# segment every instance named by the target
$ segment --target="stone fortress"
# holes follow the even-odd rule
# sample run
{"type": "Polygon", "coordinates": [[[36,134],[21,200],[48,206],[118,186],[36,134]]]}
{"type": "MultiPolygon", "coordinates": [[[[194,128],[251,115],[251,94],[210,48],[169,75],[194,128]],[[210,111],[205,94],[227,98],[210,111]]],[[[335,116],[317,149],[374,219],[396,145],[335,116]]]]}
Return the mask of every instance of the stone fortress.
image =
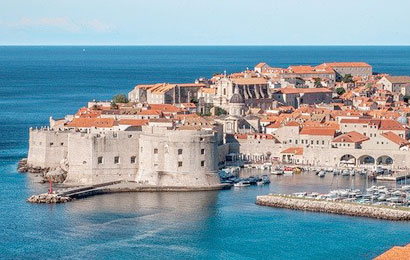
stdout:
{"type": "Polygon", "coordinates": [[[53,168],[61,168],[67,170],[67,177],[64,183],[71,185],[88,185],[121,180],[137,182],[143,184],[149,185],[179,187],[217,187],[220,183],[218,174],[218,148],[219,144],[218,137],[213,130],[182,129],[153,126],[143,126],[141,131],[87,131],[81,132],[48,128],[38,129],[30,129],[29,151],[27,163],[30,167],[53,168]]]}
{"type": "Polygon", "coordinates": [[[260,163],[264,162],[325,167],[386,167],[392,169],[410,169],[409,150],[410,146],[409,107],[403,100],[403,94],[410,92],[410,77],[400,76],[372,75],[372,66],[362,62],[350,63],[325,63],[315,67],[307,66],[291,66],[286,69],[271,67],[265,63],[260,63],[252,70],[230,74],[216,74],[210,79],[201,78],[194,83],[138,85],[129,92],[127,102],[117,103],[92,101],[76,113],[57,120],[50,118],[50,126],[37,129],[30,129],[29,149],[27,161],[28,168],[55,169],[65,174],[65,184],[76,185],[87,185],[118,181],[125,181],[160,187],[220,187],[218,169],[226,165],[237,162],[248,163],[260,163]],[[344,88],[345,94],[336,95],[336,89],[344,88]],[[350,76],[349,82],[336,81],[340,79],[346,80],[346,76],[350,76]],[[223,111],[217,115],[217,109],[223,111]]]}

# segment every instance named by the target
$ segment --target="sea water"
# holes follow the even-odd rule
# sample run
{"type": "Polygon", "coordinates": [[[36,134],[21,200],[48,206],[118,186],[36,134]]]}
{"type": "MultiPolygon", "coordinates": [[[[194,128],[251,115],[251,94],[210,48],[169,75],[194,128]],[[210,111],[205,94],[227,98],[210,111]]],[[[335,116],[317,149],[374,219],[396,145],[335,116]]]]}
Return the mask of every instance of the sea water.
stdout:
{"type": "Polygon", "coordinates": [[[128,92],[137,84],[162,82],[181,83],[191,82],[200,77],[211,77],[214,73],[235,72],[250,68],[262,61],[276,67],[286,67],[290,65],[317,64],[336,61],[364,61],[374,65],[374,72],[384,72],[396,75],[410,75],[410,47],[242,47],[238,46],[212,47],[145,47],[39,46],[35,47],[0,47],[0,259],[370,259],[395,245],[404,245],[410,242],[410,223],[269,208],[255,205],[255,196],[273,192],[288,193],[302,191],[316,191],[327,192],[330,188],[355,187],[363,188],[364,183],[360,176],[350,179],[334,179],[329,175],[322,179],[306,175],[289,177],[283,176],[274,177],[270,185],[252,187],[215,192],[175,193],[128,193],[96,196],[61,205],[47,205],[29,204],[24,200],[32,194],[47,191],[47,185],[36,183],[32,175],[16,173],[16,167],[19,159],[27,156],[29,126],[46,126],[50,116],[57,118],[73,113],[91,99],[108,100],[115,94],[128,92]]]}

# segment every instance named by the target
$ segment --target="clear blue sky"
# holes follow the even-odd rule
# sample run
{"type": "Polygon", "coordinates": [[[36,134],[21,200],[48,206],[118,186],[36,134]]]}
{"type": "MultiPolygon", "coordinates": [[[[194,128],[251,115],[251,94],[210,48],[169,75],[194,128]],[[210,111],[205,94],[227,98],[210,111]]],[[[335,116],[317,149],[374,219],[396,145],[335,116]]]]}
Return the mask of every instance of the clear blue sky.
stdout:
{"type": "Polygon", "coordinates": [[[0,11],[0,45],[40,45],[44,44],[57,45],[227,45],[410,45],[410,1],[406,0],[279,0],[200,0],[175,0],[171,1],[159,0],[22,0],[1,0],[0,11]]]}

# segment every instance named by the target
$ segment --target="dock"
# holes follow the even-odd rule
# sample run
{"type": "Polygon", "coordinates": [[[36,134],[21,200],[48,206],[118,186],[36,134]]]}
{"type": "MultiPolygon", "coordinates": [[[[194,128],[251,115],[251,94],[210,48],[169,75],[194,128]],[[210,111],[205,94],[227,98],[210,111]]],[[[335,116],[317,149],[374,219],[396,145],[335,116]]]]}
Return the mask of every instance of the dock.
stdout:
{"type": "Polygon", "coordinates": [[[128,192],[185,192],[208,191],[213,191],[217,190],[230,189],[233,185],[226,184],[222,184],[210,186],[162,186],[142,184],[141,183],[125,181],[115,181],[111,182],[103,183],[93,185],[64,188],[56,191],[52,194],[48,194],[46,193],[32,196],[26,200],[32,203],[62,203],[71,201],[75,199],[79,199],[97,195],[106,194],[128,192]]]}
{"type": "Polygon", "coordinates": [[[403,207],[395,207],[383,206],[364,204],[344,202],[313,199],[301,198],[289,195],[279,195],[269,194],[271,195],[257,196],[256,200],[256,204],[263,206],[268,206],[272,207],[306,211],[328,213],[364,217],[397,221],[410,221],[410,209],[403,207]]]}
{"type": "Polygon", "coordinates": [[[403,174],[384,175],[382,175],[376,176],[376,180],[379,181],[390,181],[395,182],[404,180],[409,179],[410,179],[410,174],[406,173],[401,173],[403,174]]]}

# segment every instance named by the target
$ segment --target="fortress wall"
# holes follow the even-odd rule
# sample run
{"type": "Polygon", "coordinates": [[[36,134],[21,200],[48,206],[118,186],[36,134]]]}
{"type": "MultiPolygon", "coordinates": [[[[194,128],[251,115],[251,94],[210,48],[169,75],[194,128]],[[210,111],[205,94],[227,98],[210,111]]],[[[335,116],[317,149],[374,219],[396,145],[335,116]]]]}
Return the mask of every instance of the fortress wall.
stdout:
{"type": "Polygon", "coordinates": [[[55,167],[59,166],[61,161],[65,158],[67,158],[68,148],[68,132],[63,132],[55,131],[44,129],[30,129],[29,136],[29,144],[28,161],[28,165],[35,167],[40,167],[44,168],[51,167],[55,167]]]}
{"type": "Polygon", "coordinates": [[[259,155],[264,154],[271,153],[271,157],[280,157],[280,153],[282,150],[282,144],[275,143],[275,141],[271,139],[251,139],[243,140],[239,139],[237,145],[233,144],[232,147],[232,153],[233,151],[234,153],[237,148],[239,153],[244,154],[254,155],[259,154],[259,155]]]}
{"type": "Polygon", "coordinates": [[[137,181],[150,184],[164,186],[207,186],[220,184],[219,178],[217,174],[218,149],[216,137],[212,131],[178,130],[163,130],[146,128],[144,133],[141,133],[139,147],[141,154],[141,159],[139,163],[139,169],[137,181]],[[181,149],[181,153],[177,152],[181,149]]]}
{"type": "Polygon", "coordinates": [[[138,146],[139,134],[134,132],[108,132],[104,134],[89,134],[73,133],[69,138],[69,170],[66,183],[90,184],[94,184],[119,180],[134,180],[137,172],[138,160],[138,146]],[[131,157],[135,157],[135,162],[131,162],[131,157]],[[119,163],[115,162],[115,157],[118,157],[119,163]],[[98,161],[101,156],[101,162],[98,161]]]}

